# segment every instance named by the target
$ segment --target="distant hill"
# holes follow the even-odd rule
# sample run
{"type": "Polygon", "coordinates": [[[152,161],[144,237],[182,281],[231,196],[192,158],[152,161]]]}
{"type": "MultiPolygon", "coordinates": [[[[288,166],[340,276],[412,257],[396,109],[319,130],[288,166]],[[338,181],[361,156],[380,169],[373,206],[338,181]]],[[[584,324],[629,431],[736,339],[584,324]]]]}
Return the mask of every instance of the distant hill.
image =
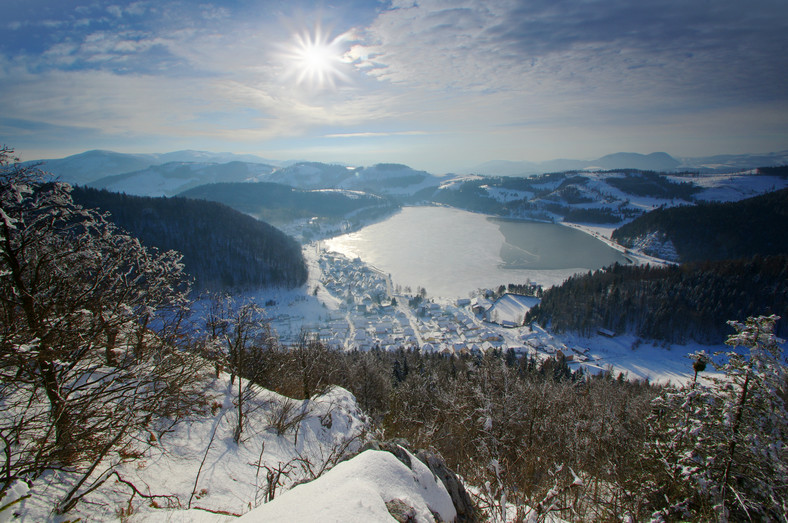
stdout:
{"type": "Polygon", "coordinates": [[[437,187],[441,179],[424,171],[418,171],[401,164],[377,164],[370,167],[348,167],[343,165],[314,162],[301,162],[277,170],[263,180],[303,189],[321,189],[328,188],[358,190],[385,195],[409,196],[427,187],[437,187]]]}
{"type": "Polygon", "coordinates": [[[459,171],[464,174],[479,174],[491,176],[521,176],[573,170],[599,170],[632,169],[666,172],[689,171],[704,173],[732,173],[755,168],[784,165],[788,164],[788,150],[761,154],[733,154],[704,157],[685,157],[677,158],[663,152],[656,152],[647,155],[623,152],[607,155],[595,160],[558,159],[540,162],[520,161],[490,161],[459,171]]]}
{"type": "Polygon", "coordinates": [[[646,155],[631,153],[619,153],[607,155],[593,162],[594,166],[603,169],[611,170],[616,169],[634,169],[648,171],[670,172],[675,170],[680,166],[680,162],[666,153],[662,152],[656,152],[646,155]]]}
{"type": "Polygon", "coordinates": [[[702,203],[695,206],[685,206],[653,210],[620,227],[613,232],[612,238],[620,244],[629,247],[642,246],[647,253],[655,254],[667,244],[676,252],[679,261],[719,260],[751,256],[755,254],[766,255],[788,253],[788,196],[788,188],[736,202],[716,203],[702,203]]]}
{"type": "Polygon", "coordinates": [[[172,196],[191,188],[210,183],[221,182],[247,182],[262,179],[274,172],[276,168],[268,164],[234,161],[225,163],[171,162],[159,165],[152,165],[140,170],[102,178],[89,183],[91,187],[144,196],[172,196]]]}
{"type": "Polygon", "coordinates": [[[216,163],[223,163],[236,162],[253,163],[273,165],[281,165],[277,161],[250,154],[241,154],[225,152],[215,152],[192,150],[183,150],[166,153],[155,154],[158,163],[181,162],[216,163]]]}
{"type": "Polygon", "coordinates": [[[761,154],[735,154],[719,155],[704,157],[681,158],[682,165],[681,168],[701,172],[707,172],[728,173],[767,166],[765,167],[784,165],[788,164],[788,150],[761,154]]]}
{"type": "Polygon", "coordinates": [[[525,161],[492,160],[461,171],[466,174],[477,173],[493,176],[524,176],[537,173],[541,171],[538,163],[525,161]]]}
{"type": "Polygon", "coordinates": [[[197,201],[184,198],[155,198],[125,195],[97,189],[74,187],[72,194],[74,201],[83,206],[109,212],[113,222],[148,245],[164,250],[175,250],[182,253],[186,271],[195,278],[198,288],[209,289],[234,288],[254,288],[268,286],[296,287],[303,284],[307,277],[307,269],[300,246],[296,241],[272,226],[216,202],[197,201]]]}
{"type": "Polygon", "coordinates": [[[354,175],[356,169],[340,165],[315,162],[301,162],[280,169],[268,176],[265,181],[289,186],[301,189],[337,188],[341,182],[354,175]]]}
{"type": "Polygon", "coordinates": [[[438,190],[422,194],[423,199],[472,211],[521,218],[582,223],[618,223],[641,214],[646,210],[662,204],[673,204],[674,200],[692,201],[695,195],[702,192],[703,188],[693,183],[691,178],[646,171],[628,169],[596,172],[586,171],[572,171],[524,177],[492,177],[472,176],[451,179],[443,183],[438,190]]]}
{"type": "Polygon", "coordinates": [[[424,171],[418,171],[401,164],[377,164],[370,167],[349,167],[344,165],[315,162],[297,162],[286,166],[256,156],[186,150],[160,154],[128,154],[95,150],[55,160],[40,160],[42,169],[69,183],[142,196],[172,196],[191,188],[210,183],[257,182],[271,182],[302,189],[351,189],[406,198],[427,187],[437,187],[442,179],[424,171]]]}
{"type": "Polygon", "coordinates": [[[599,170],[630,169],[669,172],[675,171],[682,163],[664,152],[657,152],[646,155],[635,153],[627,153],[623,152],[607,155],[595,160],[583,160],[561,159],[539,162],[528,162],[496,161],[486,162],[463,172],[495,176],[522,176],[552,172],[575,170],[599,170]]]}
{"type": "Polygon", "coordinates": [[[127,172],[143,169],[157,162],[155,154],[127,154],[101,150],[93,150],[60,159],[48,159],[25,163],[41,163],[40,169],[50,172],[60,179],[73,184],[85,185],[97,179],[127,172]]]}
{"type": "Polygon", "coordinates": [[[346,228],[354,228],[361,225],[366,221],[374,220],[394,212],[399,206],[392,200],[386,197],[355,191],[336,189],[304,190],[281,184],[265,182],[254,183],[220,183],[204,185],[182,192],[182,197],[220,202],[241,212],[251,215],[280,227],[287,228],[294,223],[308,221],[316,229],[312,231],[302,226],[288,232],[300,235],[303,240],[310,240],[323,226],[340,232],[346,228]]]}
{"type": "Polygon", "coordinates": [[[99,179],[110,176],[143,170],[151,166],[174,162],[221,163],[225,163],[237,161],[251,163],[275,164],[276,163],[253,155],[241,155],[230,153],[217,153],[202,151],[185,150],[159,154],[132,154],[103,150],[92,150],[59,159],[45,159],[27,163],[40,163],[43,170],[52,173],[60,179],[73,184],[86,185],[99,179]]]}

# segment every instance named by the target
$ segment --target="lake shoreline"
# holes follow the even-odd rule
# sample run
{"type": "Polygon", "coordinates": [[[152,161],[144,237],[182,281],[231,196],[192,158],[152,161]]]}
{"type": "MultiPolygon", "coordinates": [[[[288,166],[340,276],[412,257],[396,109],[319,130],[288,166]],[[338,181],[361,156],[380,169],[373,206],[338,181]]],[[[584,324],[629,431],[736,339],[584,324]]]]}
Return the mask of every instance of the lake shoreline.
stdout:
{"type": "Polygon", "coordinates": [[[390,275],[394,283],[404,286],[426,288],[430,296],[447,298],[466,297],[479,289],[497,288],[501,284],[535,282],[546,288],[561,283],[576,273],[618,263],[628,263],[622,253],[583,231],[548,222],[510,219],[473,212],[446,206],[406,206],[386,220],[372,224],[352,233],[321,241],[330,250],[342,253],[352,259],[356,257],[390,275]],[[571,258],[565,254],[567,248],[579,250],[571,258]],[[507,260],[501,257],[502,248],[507,250],[507,260]]]}

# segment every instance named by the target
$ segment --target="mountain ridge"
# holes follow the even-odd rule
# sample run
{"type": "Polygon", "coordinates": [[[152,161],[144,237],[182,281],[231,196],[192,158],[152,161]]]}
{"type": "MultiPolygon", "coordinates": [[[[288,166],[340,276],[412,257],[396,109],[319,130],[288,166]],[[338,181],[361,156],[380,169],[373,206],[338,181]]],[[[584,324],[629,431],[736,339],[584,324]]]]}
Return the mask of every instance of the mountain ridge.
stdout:
{"type": "MultiPolygon", "coordinates": [[[[703,157],[677,157],[665,152],[655,152],[648,154],[625,152],[612,153],[593,160],[565,159],[555,159],[539,162],[523,160],[491,160],[450,174],[481,174],[487,176],[522,176],[574,170],[609,169],[633,169],[672,172],[686,170],[704,173],[727,173],[756,168],[788,164],[788,150],[755,154],[726,154],[703,157]]],[[[23,164],[40,164],[43,169],[70,183],[85,185],[106,177],[143,170],[152,166],[175,162],[185,162],[222,164],[236,161],[254,164],[267,164],[285,172],[299,169],[305,164],[332,166],[338,170],[345,169],[350,173],[374,168],[378,165],[402,165],[398,164],[374,164],[368,167],[350,167],[340,162],[280,161],[263,158],[256,155],[188,150],[175,151],[167,153],[148,153],[132,154],[96,149],[58,159],[44,159],[25,162],[23,164]]],[[[417,173],[433,174],[403,166],[417,173]]]]}
{"type": "Polygon", "coordinates": [[[142,170],[155,165],[160,165],[172,162],[198,162],[225,163],[233,161],[241,161],[249,163],[278,164],[280,163],[253,155],[239,154],[223,152],[216,153],[204,151],[188,150],[183,150],[164,153],[121,153],[110,150],[95,149],[58,159],[41,159],[23,162],[24,165],[39,164],[41,169],[49,172],[66,182],[82,185],[86,185],[101,178],[142,170]]]}

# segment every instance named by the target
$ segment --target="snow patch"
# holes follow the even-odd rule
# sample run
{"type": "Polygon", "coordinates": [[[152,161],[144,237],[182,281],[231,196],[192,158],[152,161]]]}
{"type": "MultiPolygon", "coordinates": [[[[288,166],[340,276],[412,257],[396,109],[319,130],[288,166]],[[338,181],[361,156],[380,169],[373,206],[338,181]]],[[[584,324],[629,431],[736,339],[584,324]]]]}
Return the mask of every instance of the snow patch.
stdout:
{"type": "Polygon", "coordinates": [[[675,262],[679,262],[679,256],[673,243],[664,233],[658,231],[654,231],[644,235],[640,236],[634,239],[632,243],[631,248],[649,255],[665,260],[675,262]]]}

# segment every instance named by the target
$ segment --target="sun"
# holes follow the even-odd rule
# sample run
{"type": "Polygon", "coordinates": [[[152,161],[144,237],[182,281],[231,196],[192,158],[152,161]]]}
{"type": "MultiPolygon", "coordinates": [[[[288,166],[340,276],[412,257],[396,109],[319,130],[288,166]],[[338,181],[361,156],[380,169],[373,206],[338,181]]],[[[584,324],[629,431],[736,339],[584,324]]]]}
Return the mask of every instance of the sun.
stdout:
{"type": "Polygon", "coordinates": [[[332,39],[318,24],[313,31],[303,31],[294,35],[283,57],[286,64],[286,78],[295,78],[296,84],[317,88],[333,88],[340,82],[348,81],[349,77],[344,71],[348,63],[346,59],[344,45],[348,39],[347,32],[332,39]]]}

